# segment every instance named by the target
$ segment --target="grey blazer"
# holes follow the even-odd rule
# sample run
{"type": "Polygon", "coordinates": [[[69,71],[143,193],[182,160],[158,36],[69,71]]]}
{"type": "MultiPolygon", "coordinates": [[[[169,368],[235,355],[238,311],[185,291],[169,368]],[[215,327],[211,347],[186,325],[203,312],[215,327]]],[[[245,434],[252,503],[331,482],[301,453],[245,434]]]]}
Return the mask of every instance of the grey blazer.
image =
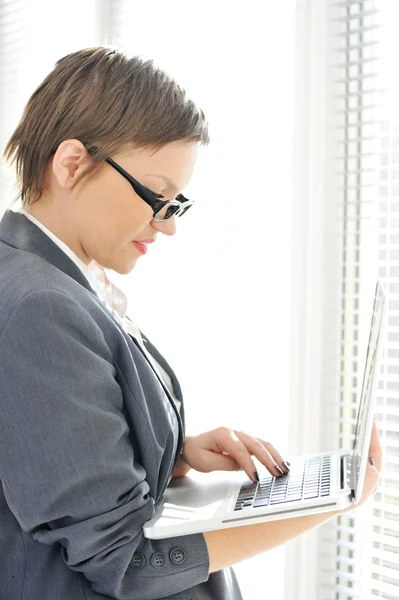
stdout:
{"type": "Polygon", "coordinates": [[[96,600],[110,598],[125,600],[183,599],[188,600],[242,600],[234,570],[230,568],[209,574],[209,557],[203,533],[151,541],[143,536],[142,525],[154,515],[154,506],[162,497],[182,450],[184,435],[184,411],[181,390],[175,375],[165,360],[143,334],[148,349],[170,375],[176,396],[181,402],[181,416],[167,388],[158,377],[137,341],[125,331],[107,310],[77,266],[47,235],[22,214],[7,210],[0,223],[0,600],[96,600]]]}

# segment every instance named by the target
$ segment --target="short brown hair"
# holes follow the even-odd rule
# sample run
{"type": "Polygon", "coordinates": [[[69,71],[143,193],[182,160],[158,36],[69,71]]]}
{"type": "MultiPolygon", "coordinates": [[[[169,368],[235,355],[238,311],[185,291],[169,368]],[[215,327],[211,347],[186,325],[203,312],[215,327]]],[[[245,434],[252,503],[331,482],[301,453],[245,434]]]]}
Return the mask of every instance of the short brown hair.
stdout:
{"type": "Polygon", "coordinates": [[[124,145],[133,143],[140,148],[154,148],[154,152],[173,141],[196,141],[203,145],[209,144],[208,125],[204,112],[197,107],[191,99],[186,98],[186,92],[165,72],[153,64],[153,60],[144,60],[138,56],[128,58],[121,50],[99,46],[84,49],[70,54],[57,61],[54,68],[33,93],[26,106],[21,120],[6,146],[4,156],[11,164],[15,164],[19,191],[16,200],[21,198],[23,206],[33,203],[39,199],[45,187],[44,179],[48,162],[64,139],[78,139],[89,146],[94,145],[101,149],[92,156],[92,161],[83,175],[88,177],[106,157],[120,150],[124,145]]]}

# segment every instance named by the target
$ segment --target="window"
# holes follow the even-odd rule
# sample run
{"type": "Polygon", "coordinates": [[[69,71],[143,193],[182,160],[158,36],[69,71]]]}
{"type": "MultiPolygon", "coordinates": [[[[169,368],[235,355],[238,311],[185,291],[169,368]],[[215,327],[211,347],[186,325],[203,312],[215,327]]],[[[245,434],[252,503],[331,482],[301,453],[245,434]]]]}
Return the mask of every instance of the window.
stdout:
{"type": "Polygon", "coordinates": [[[335,287],[332,304],[334,309],[330,317],[338,335],[330,343],[331,357],[335,356],[334,381],[334,395],[340,400],[326,409],[325,433],[330,437],[333,431],[341,447],[350,448],[353,438],[358,397],[360,392],[371,309],[372,293],[376,278],[381,278],[389,295],[389,316],[386,347],[384,351],[378,391],[376,417],[383,449],[384,460],[379,489],[372,501],[357,511],[329,522],[319,530],[319,590],[317,596],[320,600],[336,600],[380,598],[395,600],[399,592],[399,299],[399,118],[397,57],[399,53],[399,7],[395,1],[371,0],[338,2],[330,0],[328,4],[329,30],[329,105],[328,118],[331,147],[331,181],[334,186],[338,257],[336,271],[332,273],[335,287]]]}
{"type": "Polygon", "coordinates": [[[42,80],[53,67],[56,61],[64,55],[84,47],[94,45],[98,31],[95,15],[95,0],[71,0],[65,3],[48,0],[36,0],[32,2],[25,0],[0,0],[0,174],[0,214],[8,207],[15,194],[13,187],[14,181],[14,174],[1,157],[8,139],[18,123],[27,100],[42,80]]]}

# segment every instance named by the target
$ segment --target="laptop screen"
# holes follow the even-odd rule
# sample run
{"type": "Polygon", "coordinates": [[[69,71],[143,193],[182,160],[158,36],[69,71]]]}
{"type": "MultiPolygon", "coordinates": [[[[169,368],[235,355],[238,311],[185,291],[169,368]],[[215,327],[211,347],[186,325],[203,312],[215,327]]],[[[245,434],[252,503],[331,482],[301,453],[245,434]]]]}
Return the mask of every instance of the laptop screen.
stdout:
{"type": "Polygon", "coordinates": [[[386,305],[386,299],[384,290],[380,281],[377,281],[368,347],[366,357],[364,373],[353,446],[354,465],[358,464],[358,472],[359,478],[362,483],[355,491],[355,495],[358,499],[362,493],[363,485],[363,473],[365,473],[368,456],[368,451],[374,414],[375,399],[377,391],[378,380],[380,372],[380,363],[382,348],[384,341],[384,328],[386,305]]]}

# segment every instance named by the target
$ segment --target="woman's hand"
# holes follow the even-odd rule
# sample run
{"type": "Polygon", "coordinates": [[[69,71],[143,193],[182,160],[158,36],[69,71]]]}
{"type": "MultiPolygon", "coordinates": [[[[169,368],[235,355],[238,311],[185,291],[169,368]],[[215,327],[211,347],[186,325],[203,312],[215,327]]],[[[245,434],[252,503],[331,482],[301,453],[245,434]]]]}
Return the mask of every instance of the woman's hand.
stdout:
{"type": "Polygon", "coordinates": [[[184,477],[191,469],[191,468],[184,460],[181,455],[173,471],[173,473],[171,479],[174,479],[180,477],[184,477]]]}
{"type": "Polygon", "coordinates": [[[257,481],[257,470],[251,456],[253,455],[275,476],[283,475],[289,471],[282,457],[270,443],[262,439],[253,437],[241,431],[232,430],[227,427],[219,427],[213,430],[194,436],[189,436],[185,438],[183,451],[181,456],[187,465],[200,472],[209,472],[217,470],[232,471],[243,469],[251,480],[257,481]]]}
{"type": "Polygon", "coordinates": [[[363,490],[361,500],[356,505],[354,502],[345,509],[339,512],[342,513],[346,513],[355,510],[365,503],[369,498],[374,495],[377,489],[379,481],[382,464],[382,453],[381,446],[378,434],[378,427],[374,419],[372,430],[368,456],[374,459],[375,465],[373,466],[368,460],[363,490]]]}
{"type": "MultiPolygon", "coordinates": [[[[270,443],[258,438],[254,438],[241,431],[232,430],[226,427],[219,427],[213,430],[194,436],[189,436],[185,438],[183,451],[173,473],[173,478],[185,476],[191,467],[200,472],[210,472],[216,470],[230,471],[244,469],[250,478],[255,481],[256,468],[250,455],[255,455],[266,467],[272,475],[281,475],[275,467],[279,466],[286,474],[288,470],[281,456],[270,443]]],[[[375,466],[368,461],[362,497],[356,505],[353,501],[346,509],[338,511],[341,514],[355,510],[365,503],[376,491],[378,486],[382,463],[382,452],[376,423],[374,420],[368,455],[374,459],[375,466]]]]}

